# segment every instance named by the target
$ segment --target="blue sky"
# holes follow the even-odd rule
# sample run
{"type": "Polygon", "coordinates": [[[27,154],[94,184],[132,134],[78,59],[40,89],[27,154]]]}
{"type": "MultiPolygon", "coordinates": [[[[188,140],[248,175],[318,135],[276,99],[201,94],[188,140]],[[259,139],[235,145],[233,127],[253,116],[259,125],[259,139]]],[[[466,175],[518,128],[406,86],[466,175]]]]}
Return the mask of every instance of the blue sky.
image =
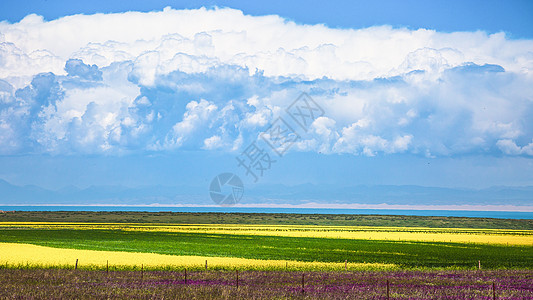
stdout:
{"type": "Polygon", "coordinates": [[[220,172],[235,172],[251,187],[256,181],[237,161],[250,145],[257,145],[275,160],[258,178],[258,184],[415,185],[472,188],[533,185],[533,4],[529,1],[342,1],[272,1],[259,5],[253,1],[96,1],[74,4],[64,1],[3,1],[0,8],[0,57],[0,178],[17,185],[33,184],[55,189],[71,185],[82,187],[94,185],[205,185],[220,172]],[[281,117],[299,137],[281,157],[272,151],[261,137],[281,117]],[[304,91],[322,111],[301,128],[288,110],[304,91]]]}
{"type": "Polygon", "coordinates": [[[32,0],[28,1],[4,0],[0,5],[0,19],[12,22],[18,21],[30,13],[40,14],[49,20],[72,14],[115,13],[131,10],[144,12],[162,9],[167,6],[179,9],[190,9],[216,6],[237,8],[247,14],[256,15],[276,14],[299,23],[308,24],[324,23],[331,27],[358,28],[388,24],[394,26],[406,26],[410,28],[425,28],[448,32],[484,30],[492,33],[503,31],[516,38],[533,38],[533,2],[524,0],[499,1],[495,0],[463,1],[454,0],[450,1],[440,0],[432,1],[414,0],[396,1],[392,0],[360,1],[320,1],[316,0],[306,1],[287,1],[279,0],[263,2],[251,1],[147,1],[135,0],[131,1],[101,0],[86,2],[70,2],[54,0],[32,0]]]}

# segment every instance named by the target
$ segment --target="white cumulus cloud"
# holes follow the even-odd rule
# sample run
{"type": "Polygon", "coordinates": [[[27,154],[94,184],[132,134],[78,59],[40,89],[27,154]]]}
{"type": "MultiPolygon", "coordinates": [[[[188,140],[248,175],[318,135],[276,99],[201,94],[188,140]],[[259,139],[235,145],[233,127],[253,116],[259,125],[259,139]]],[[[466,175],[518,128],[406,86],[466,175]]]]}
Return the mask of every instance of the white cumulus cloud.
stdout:
{"type": "Polygon", "coordinates": [[[162,11],[68,16],[48,21],[37,15],[30,15],[17,23],[0,22],[0,153],[96,153],[117,154],[133,151],[170,151],[181,148],[236,151],[253,140],[303,92],[307,92],[325,111],[295,145],[293,150],[370,155],[407,152],[422,155],[452,155],[474,153],[532,156],[533,124],[533,40],[510,40],[504,33],[488,34],[482,31],[445,33],[424,29],[414,30],[384,26],[354,29],[336,29],[321,25],[300,25],[276,16],[249,16],[236,9],[214,9],[176,10],[167,8],[162,11]]]}

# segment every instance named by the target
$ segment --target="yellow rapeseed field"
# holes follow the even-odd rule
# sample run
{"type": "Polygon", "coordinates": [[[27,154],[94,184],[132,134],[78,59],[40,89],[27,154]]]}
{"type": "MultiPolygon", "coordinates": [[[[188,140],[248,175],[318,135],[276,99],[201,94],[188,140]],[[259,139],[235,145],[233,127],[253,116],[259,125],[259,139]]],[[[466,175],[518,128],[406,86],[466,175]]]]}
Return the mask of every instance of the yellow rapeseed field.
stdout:
{"type": "MultiPolygon", "coordinates": [[[[21,266],[44,267],[51,266],[74,267],[77,259],[79,268],[87,267],[91,268],[98,267],[105,267],[108,262],[110,266],[131,267],[143,267],[148,268],[173,267],[204,268],[207,259],[208,268],[250,268],[281,269],[287,266],[291,269],[316,269],[341,270],[345,268],[345,263],[307,262],[276,260],[265,260],[225,257],[187,256],[163,255],[164,254],[108,251],[82,250],[46,247],[28,244],[8,243],[0,243],[0,265],[21,266]]],[[[347,267],[351,270],[358,269],[384,269],[395,268],[394,264],[366,263],[348,263],[347,267]]]]}
{"type": "Polygon", "coordinates": [[[221,225],[211,224],[179,225],[143,224],[113,224],[47,223],[0,223],[0,227],[21,227],[63,229],[106,229],[136,231],[154,231],[223,234],[253,235],[272,236],[331,238],[414,241],[439,242],[521,245],[533,245],[533,230],[482,229],[433,228],[411,227],[381,227],[359,226],[324,226],[302,225],[221,225]]]}

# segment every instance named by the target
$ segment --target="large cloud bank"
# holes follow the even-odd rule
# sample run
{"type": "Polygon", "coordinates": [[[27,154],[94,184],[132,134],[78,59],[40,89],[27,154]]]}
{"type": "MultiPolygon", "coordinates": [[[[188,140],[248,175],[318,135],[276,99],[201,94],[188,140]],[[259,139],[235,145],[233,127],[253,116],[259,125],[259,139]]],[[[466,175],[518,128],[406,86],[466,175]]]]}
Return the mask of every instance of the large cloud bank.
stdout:
{"type": "Polygon", "coordinates": [[[240,151],[258,136],[302,92],[307,92],[325,110],[325,115],[317,119],[291,150],[372,155],[391,153],[411,153],[428,156],[441,156],[477,154],[533,156],[533,40],[509,40],[503,33],[488,35],[483,32],[464,32],[444,33],[421,29],[413,30],[383,26],[360,29],[332,29],[322,25],[299,25],[275,16],[248,16],[232,9],[166,10],[160,12],[83,15],[76,15],[45,22],[40,16],[30,15],[16,24],[0,23],[0,155],[30,153],[119,155],[124,153],[170,151],[189,149],[240,151]]]}

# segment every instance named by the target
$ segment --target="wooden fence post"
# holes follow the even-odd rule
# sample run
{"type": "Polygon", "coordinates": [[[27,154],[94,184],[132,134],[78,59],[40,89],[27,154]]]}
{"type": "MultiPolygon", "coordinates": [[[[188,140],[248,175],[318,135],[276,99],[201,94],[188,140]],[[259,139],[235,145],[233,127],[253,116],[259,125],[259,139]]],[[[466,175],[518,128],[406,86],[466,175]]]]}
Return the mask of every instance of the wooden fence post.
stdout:
{"type": "Polygon", "coordinates": [[[345,260],[345,271],[347,271],[347,260],[345,260]]]}
{"type": "Polygon", "coordinates": [[[78,259],[76,259],[75,268],[76,271],[77,269],[78,263],[78,259]]]}
{"type": "Polygon", "coordinates": [[[110,273],[109,272],[109,264],[107,259],[106,268],[106,274],[110,273]]]}
{"type": "Polygon", "coordinates": [[[143,273],[144,271],[143,264],[141,264],[141,282],[143,279],[143,273]]]}
{"type": "Polygon", "coordinates": [[[236,271],[236,287],[238,290],[239,286],[239,274],[237,269],[236,271]]]}
{"type": "Polygon", "coordinates": [[[481,264],[479,259],[478,262],[478,269],[481,270],[481,264]]]}
{"type": "Polygon", "coordinates": [[[302,293],[306,292],[305,291],[305,278],[304,280],[305,273],[303,273],[302,276],[302,283],[301,281],[302,289],[302,293]]]}
{"type": "Polygon", "coordinates": [[[205,269],[207,272],[208,266],[207,260],[206,259],[205,264],[205,269]]]}
{"type": "Polygon", "coordinates": [[[388,279],[387,282],[387,291],[386,289],[387,295],[387,300],[391,299],[390,298],[390,284],[388,279]]]}
{"type": "Polygon", "coordinates": [[[497,299],[496,298],[496,293],[495,288],[496,290],[495,283],[494,281],[492,284],[493,298],[493,300],[497,299]]]}
{"type": "Polygon", "coordinates": [[[185,284],[187,284],[187,270],[185,267],[184,278],[185,284]]]}

